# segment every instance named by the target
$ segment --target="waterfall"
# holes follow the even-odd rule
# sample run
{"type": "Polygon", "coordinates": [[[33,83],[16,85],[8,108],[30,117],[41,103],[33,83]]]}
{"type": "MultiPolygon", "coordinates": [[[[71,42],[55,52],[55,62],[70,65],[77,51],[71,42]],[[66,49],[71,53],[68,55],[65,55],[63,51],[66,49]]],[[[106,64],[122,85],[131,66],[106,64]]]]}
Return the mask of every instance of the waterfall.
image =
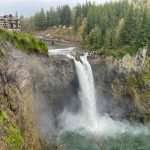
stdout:
{"type": "Polygon", "coordinates": [[[79,92],[79,96],[81,103],[82,110],[83,116],[87,119],[89,124],[93,126],[95,125],[97,121],[96,104],[95,89],[93,75],[91,67],[87,59],[87,54],[84,54],[86,55],[80,57],[81,61],[77,61],[74,59],[75,64],[76,68],[77,75],[79,82],[80,88],[79,92]]]}
{"type": "Polygon", "coordinates": [[[127,132],[135,134],[140,133],[148,133],[147,128],[143,127],[134,126],[130,125],[131,124],[126,121],[127,122],[116,121],[109,117],[107,114],[102,116],[103,115],[98,115],[96,108],[96,95],[92,70],[90,65],[87,59],[87,54],[84,54],[86,55],[80,57],[80,61],[77,61],[74,57],[69,54],[67,54],[68,59],[73,59],[75,64],[77,76],[79,81],[79,89],[78,93],[81,103],[81,111],[76,114],[74,114],[65,110],[64,111],[60,116],[62,121],[63,131],[69,130],[70,131],[76,130],[77,131],[81,131],[81,129],[83,129],[82,131],[93,132],[91,133],[97,134],[103,136],[115,136],[115,135],[127,132]]]}

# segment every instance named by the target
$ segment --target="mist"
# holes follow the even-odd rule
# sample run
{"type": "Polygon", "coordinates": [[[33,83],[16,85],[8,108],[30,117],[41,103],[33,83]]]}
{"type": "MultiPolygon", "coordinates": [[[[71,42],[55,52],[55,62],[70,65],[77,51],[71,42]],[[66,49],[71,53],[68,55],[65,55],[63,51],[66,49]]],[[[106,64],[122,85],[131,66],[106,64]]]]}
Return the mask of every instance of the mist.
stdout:
{"type": "Polygon", "coordinates": [[[16,85],[20,91],[22,96],[25,100],[26,105],[26,115],[31,117],[33,121],[36,126],[37,131],[42,139],[42,141],[48,144],[55,142],[62,142],[62,136],[65,136],[69,132],[79,134],[83,136],[91,137],[91,136],[95,138],[95,140],[103,139],[116,138],[119,136],[130,133],[133,136],[137,136],[141,134],[145,136],[150,134],[149,128],[139,123],[131,124],[127,119],[122,117],[125,113],[123,109],[115,104],[115,101],[111,93],[104,93],[102,89],[96,89],[98,88],[94,83],[94,77],[92,71],[92,67],[86,58],[88,56],[81,57],[82,60],[76,61],[74,57],[68,55],[69,58],[63,54],[56,64],[56,55],[48,57],[50,58],[44,56],[30,55],[14,50],[12,50],[9,55],[11,55],[9,62],[9,68],[7,73],[9,77],[9,81],[16,85]]]}

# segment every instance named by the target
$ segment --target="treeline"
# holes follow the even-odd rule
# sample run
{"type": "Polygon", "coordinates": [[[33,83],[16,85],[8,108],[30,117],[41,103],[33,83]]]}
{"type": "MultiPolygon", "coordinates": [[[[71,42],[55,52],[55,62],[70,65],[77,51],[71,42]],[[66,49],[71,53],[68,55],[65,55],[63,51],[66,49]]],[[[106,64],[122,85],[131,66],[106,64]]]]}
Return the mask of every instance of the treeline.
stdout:
{"type": "Polygon", "coordinates": [[[96,4],[88,2],[83,5],[78,5],[72,9],[67,5],[61,7],[55,8],[57,9],[52,8],[46,12],[42,9],[32,17],[24,19],[22,17],[22,29],[29,32],[31,31],[44,30],[50,27],[57,26],[57,27],[61,26],[65,26],[67,27],[72,26],[76,32],[78,32],[81,41],[85,47],[92,50],[109,49],[113,49],[120,48],[124,45],[129,45],[134,48],[135,47],[137,48],[146,46],[150,47],[150,9],[148,0],[133,0],[130,2],[127,0],[121,0],[117,2],[111,2],[99,5],[94,5],[96,4]]]}
{"type": "Polygon", "coordinates": [[[50,10],[45,12],[43,8],[42,8],[40,12],[37,12],[34,16],[27,18],[23,18],[25,17],[21,16],[21,20],[22,30],[25,31],[29,32],[43,30],[47,29],[48,27],[59,26],[65,26],[67,27],[71,25],[72,21],[72,13],[70,7],[67,5],[63,5],[65,6],[57,7],[56,9],[51,7],[50,10]]]}
{"type": "MultiPolygon", "coordinates": [[[[86,46],[91,49],[111,49],[122,48],[124,44],[125,45],[129,45],[133,48],[138,48],[146,46],[150,47],[150,11],[149,2],[147,1],[142,1],[134,0],[130,3],[126,0],[122,0],[124,1],[106,3],[103,5],[97,5],[99,6],[93,5],[91,6],[88,11],[87,16],[84,17],[81,25],[78,30],[80,34],[81,38],[81,39],[86,46]]],[[[83,16],[82,13],[81,16],[83,16]]]]}
{"type": "Polygon", "coordinates": [[[23,31],[29,32],[41,30],[44,30],[50,27],[57,26],[57,27],[62,26],[60,27],[64,26],[67,27],[72,26],[77,30],[80,25],[81,25],[83,20],[87,15],[90,8],[93,4],[92,4],[89,2],[84,5],[77,5],[75,8],[71,9],[68,5],[60,6],[56,8],[51,7],[50,10],[46,11],[44,11],[43,7],[40,11],[40,12],[35,13],[35,15],[28,18],[24,18],[23,16],[20,17],[21,21],[21,26],[23,31]]]}

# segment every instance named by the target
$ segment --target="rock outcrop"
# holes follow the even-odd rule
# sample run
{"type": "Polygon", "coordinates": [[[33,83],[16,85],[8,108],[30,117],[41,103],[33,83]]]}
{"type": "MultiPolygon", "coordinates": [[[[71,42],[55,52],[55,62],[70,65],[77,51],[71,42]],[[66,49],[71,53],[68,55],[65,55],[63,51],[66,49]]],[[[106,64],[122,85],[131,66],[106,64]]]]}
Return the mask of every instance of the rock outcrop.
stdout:
{"type": "Polygon", "coordinates": [[[118,115],[126,119],[128,119],[134,122],[134,121],[138,121],[144,123],[149,123],[150,121],[150,93],[150,78],[149,73],[150,75],[150,69],[149,65],[150,63],[149,58],[147,55],[147,49],[143,48],[145,49],[140,49],[137,54],[133,57],[128,54],[126,55],[121,59],[116,59],[112,57],[101,59],[99,64],[93,65],[93,69],[96,83],[97,87],[98,93],[103,94],[105,98],[101,98],[104,99],[104,106],[106,102],[107,103],[106,108],[107,112],[111,112],[111,115],[116,116],[118,115]],[[99,92],[102,91],[104,92],[99,92]]]}
{"type": "Polygon", "coordinates": [[[122,59],[117,59],[111,58],[111,60],[109,56],[106,60],[106,62],[109,69],[110,67],[110,70],[116,70],[119,74],[123,73],[124,74],[129,74],[133,72],[140,72],[144,70],[145,70],[145,68],[147,49],[145,48],[141,49],[140,49],[135,56],[130,56],[129,54],[125,55],[122,59]]]}

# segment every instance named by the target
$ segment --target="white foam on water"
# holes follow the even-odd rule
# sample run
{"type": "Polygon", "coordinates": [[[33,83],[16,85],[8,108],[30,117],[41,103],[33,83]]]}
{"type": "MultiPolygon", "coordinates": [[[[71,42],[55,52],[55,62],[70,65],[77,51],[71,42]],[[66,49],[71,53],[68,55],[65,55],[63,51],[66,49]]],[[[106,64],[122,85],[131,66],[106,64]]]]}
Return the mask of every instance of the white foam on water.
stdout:
{"type": "Polygon", "coordinates": [[[58,49],[52,49],[48,50],[49,56],[63,55],[66,55],[67,53],[71,52],[76,48],[74,47],[68,47],[70,48],[58,49]]]}

